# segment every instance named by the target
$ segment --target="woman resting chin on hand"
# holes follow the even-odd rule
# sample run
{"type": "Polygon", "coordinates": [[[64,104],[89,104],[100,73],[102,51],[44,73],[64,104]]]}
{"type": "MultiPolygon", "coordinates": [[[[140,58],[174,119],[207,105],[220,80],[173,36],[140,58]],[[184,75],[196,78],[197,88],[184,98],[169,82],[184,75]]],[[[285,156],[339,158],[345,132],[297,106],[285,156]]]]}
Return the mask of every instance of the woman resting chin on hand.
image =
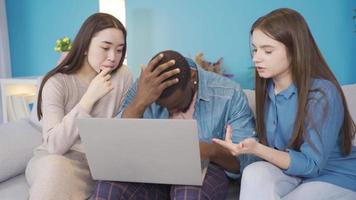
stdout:
{"type": "Polygon", "coordinates": [[[123,62],[126,51],[126,30],[119,20],[109,14],[97,13],[90,16],[82,25],[75,39],[70,51],[62,62],[45,76],[40,87],[38,101],[38,118],[42,119],[43,129],[43,144],[35,150],[34,156],[30,161],[26,170],[26,177],[30,187],[30,200],[86,199],[90,196],[94,185],[83,148],[80,139],[78,129],[75,123],[77,118],[95,117],[110,118],[116,116],[124,98],[132,83],[132,76],[123,62]]]}

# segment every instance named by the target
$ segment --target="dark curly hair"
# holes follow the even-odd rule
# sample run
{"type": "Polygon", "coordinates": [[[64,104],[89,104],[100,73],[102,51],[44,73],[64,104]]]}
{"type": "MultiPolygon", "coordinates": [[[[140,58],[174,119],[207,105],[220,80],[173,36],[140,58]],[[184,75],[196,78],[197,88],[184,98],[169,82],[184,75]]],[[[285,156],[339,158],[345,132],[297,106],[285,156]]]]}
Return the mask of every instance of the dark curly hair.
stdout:
{"type": "Polygon", "coordinates": [[[153,59],[159,55],[162,54],[164,55],[162,59],[160,61],[156,66],[154,66],[153,70],[157,68],[158,66],[171,60],[175,60],[175,64],[169,67],[160,74],[177,68],[179,68],[181,72],[165,80],[166,81],[178,78],[179,82],[169,87],[164,90],[159,98],[159,99],[163,99],[171,95],[178,89],[185,89],[189,82],[191,78],[191,71],[190,66],[184,56],[183,56],[179,53],[175,51],[170,50],[166,50],[158,53],[151,59],[153,59]]]}

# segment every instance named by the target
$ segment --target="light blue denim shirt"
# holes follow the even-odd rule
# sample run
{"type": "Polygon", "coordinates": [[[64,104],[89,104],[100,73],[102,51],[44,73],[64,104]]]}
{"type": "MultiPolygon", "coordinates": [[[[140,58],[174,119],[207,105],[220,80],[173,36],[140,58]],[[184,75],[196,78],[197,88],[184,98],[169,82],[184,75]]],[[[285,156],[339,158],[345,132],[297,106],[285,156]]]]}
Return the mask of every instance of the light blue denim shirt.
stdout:
{"type": "MultiPolygon", "coordinates": [[[[197,120],[199,139],[210,143],[213,138],[225,139],[225,127],[228,123],[232,126],[233,132],[233,141],[237,143],[248,137],[253,137],[255,133],[254,130],[255,124],[253,114],[248,104],[247,98],[239,85],[233,81],[211,72],[208,72],[197,66],[191,59],[187,58],[188,63],[192,69],[196,69],[198,73],[199,82],[196,101],[195,104],[195,110],[192,117],[197,120]]],[[[146,109],[144,113],[144,118],[160,118],[165,119],[169,118],[169,113],[167,109],[155,103],[154,103],[146,109]]],[[[137,84],[137,80],[130,89],[121,109],[121,113],[129,104],[134,98],[136,94],[137,84]]],[[[237,157],[240,161],[240,172],[248,164],[251,162],[249,156],[245,155],[237,157]]]]}
{"type": "Polygon", "coordinates": [[[292,136],[297,110],[297,100],[298,102],[297,87],[293,84],[275,96],[274,91],[274,85],[271,80],[268,85],[268,96],[266,104],[265,121],[267,135],[268,145],[280,150],[285,150],[289,153],[291,160],[289,168],[284,171],[287,175],[302,177],[304,182],[313,181],[325,181],[351,190],[356,191],[356,146],[353,147],[351,155],[343,156],[340,147],[340,138],[341,128],[344,117],[344,109],[341,97],[335,86],[330,81],[319,79],[313,80],[312,90],[319,89],[319,91],[311,92],[308,96],[308,103],[307,110],[311,115],[306,118],[306,130],[309,138],[309,142],[303,138],[302,144],[299,150],[287,148],[289,140],[292,136]]]}

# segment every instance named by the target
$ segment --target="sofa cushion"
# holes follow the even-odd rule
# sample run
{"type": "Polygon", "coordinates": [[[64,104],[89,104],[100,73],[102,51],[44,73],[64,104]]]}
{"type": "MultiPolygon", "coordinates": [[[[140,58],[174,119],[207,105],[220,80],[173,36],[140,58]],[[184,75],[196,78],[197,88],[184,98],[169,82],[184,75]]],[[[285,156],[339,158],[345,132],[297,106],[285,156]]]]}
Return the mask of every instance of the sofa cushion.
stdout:
{"type": "Polygon", "coordinates": [[[19,120],[3,124],[0,125],[0,164],[0,182],[15,176],[24,172],[26,167],[27,163],[33,155],[33,149],[41,144],[41,132],[30,124],[28,118],[19,120]]]}
{"type": "MultiPolygon", "coordinates": [[[[351,84],[353,85],[346,85],[342,86],[343,91],[347,102],[350,114],[355,122],[356,122],[356,84],[351,84]]],[[[356,136],[353,143],[356,147],[356,136]]]]}
{"type": "Polygon", "coordinates": [[[354,121],[356,121],[356,84],[352,84],[354,85],[346,85],[342,86],[343,91],[347,102],[350,113],[354,121]]]}
{"type": "Polygon", "coordinates": [[[245,89],[243,90],[247,97],[247,98],[249,105],[252,110],[254,114],[255,115],[256,115],[256,111],[254,110],[256,110],[255,97],[255,91],[253,90],[247,89],[245,89]]]}
{"type": "Polygon", "coordinates": [[[1,183],[0,186],[0,199],[3,200],[27,200],[29,195],[28,194],[29,187],[26,180],[25,175],[26,174],[21,174],[6,181],[1,183]]]}

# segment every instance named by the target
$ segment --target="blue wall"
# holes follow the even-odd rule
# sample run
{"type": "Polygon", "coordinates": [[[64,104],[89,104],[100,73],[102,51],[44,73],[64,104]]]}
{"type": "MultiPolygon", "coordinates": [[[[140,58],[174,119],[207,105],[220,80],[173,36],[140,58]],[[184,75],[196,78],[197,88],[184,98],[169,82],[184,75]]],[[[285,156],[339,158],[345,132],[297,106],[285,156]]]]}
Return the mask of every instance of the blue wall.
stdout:
{"type": "MultiPolygon", "coordinates": [[[[128,63],[135,75],[139,75],[139,65],[144,64],[155,54],[159,51],[167,49],[177,50],[188,56],[193,57],[199,52],[203,52],[207,60],[214,61],[221,57],[224,58],[224,72],[235,74],[235,80],[241,83],[243,87],[253,88],[253,72],[248,68],[252,65],[249,52],[249,30],[252,23],[259,17],[276,8],[285,7],[296,9],[305,17],[324,56],[339,80],[343,84],[356,83],[356,43],[355,22],[352,18],[355,14],[353,10],[356,6],[356,0],[316,0],[312,1],[306,0],[271,0],[267,1],[251,0],[181,0],[177,1],[169,0],[126,0],[126,21],[128,32],[128,63]]],[[[13,76],[23,76],[42,75],[53,68],[60,55],[53,50],[56,39],[65,36],[74,37],[80,26],[87,16],[99,10],[98,0],[6,0],[13,76]]]]}
{"type": "Polygon", "coordinates": [[[73,39],[79,29],[81,24],[87,17],[93,13],[98,12],[99,8],[99,4],[98,0],[63,0],[59,1],[55,0],[6,0],[6,5],[8,24],[10,43],[12,70],[13,77],[25,76],[43,75],[54,67],[60,55],[54,51],[55,41],[59,38],[67,36],[73,39]]]}
{"type": "Polygon", "coordinates": [[[235,74],[235,80],[241,83],[243,87],[253,88],[253,73],[249,67],[252,66],[249,51],[249,30],[253,22],[259,17],[276,8],[287,7],[298,10],[306,19],[322,52],[341,84],[356,83],[356,53],[356,42],[355,23],[352,18],[356,7],[356,1],[352,0],[337,1],[333,0],[301,0],[297,1],[287,0],[271,0],[267,1],[249,0],[241,0],[237,1],[229,0],[222,1],[218,0],[182,0],[178,1],[166,0],[126,0],[126,7],[128,38],[128,64],[137,76],[139,72],[139,64],[146,63],[151,57],[159,51],[167,49],[177,50],[187,56],[193,57],[199,52],[203,52],[207,60],[215,61],[220,57],[224,57],[224,72],[235,74]]]}

